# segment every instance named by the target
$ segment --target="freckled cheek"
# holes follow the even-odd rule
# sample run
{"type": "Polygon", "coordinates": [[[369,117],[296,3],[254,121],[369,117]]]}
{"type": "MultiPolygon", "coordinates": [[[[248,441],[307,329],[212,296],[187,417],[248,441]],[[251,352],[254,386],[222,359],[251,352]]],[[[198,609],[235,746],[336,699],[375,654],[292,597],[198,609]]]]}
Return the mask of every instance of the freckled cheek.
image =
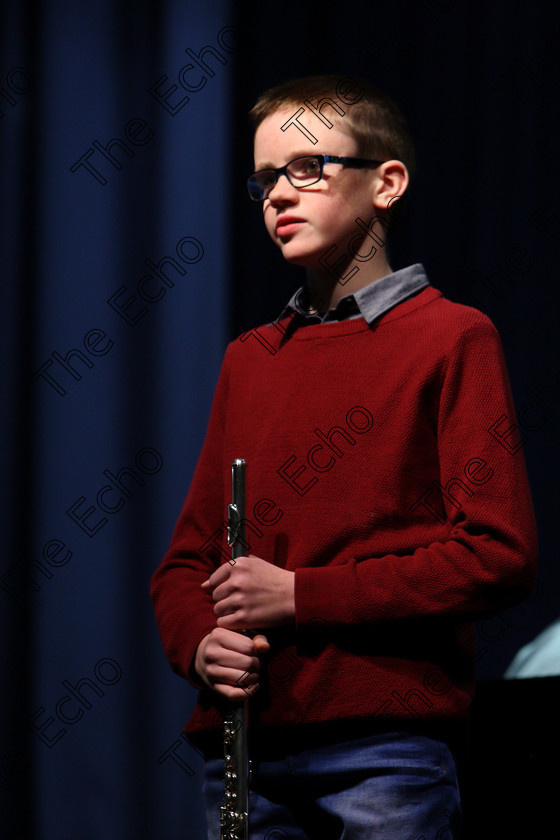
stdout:
{"type": "Polygon", "coordinates": [[[341,229],[344,225],[340,213],[334,212],[330,213],[321,214],[321,216],[316,221],[316,226],[320,235],[328,235],[330,238],[338,236],[341,229]]]}

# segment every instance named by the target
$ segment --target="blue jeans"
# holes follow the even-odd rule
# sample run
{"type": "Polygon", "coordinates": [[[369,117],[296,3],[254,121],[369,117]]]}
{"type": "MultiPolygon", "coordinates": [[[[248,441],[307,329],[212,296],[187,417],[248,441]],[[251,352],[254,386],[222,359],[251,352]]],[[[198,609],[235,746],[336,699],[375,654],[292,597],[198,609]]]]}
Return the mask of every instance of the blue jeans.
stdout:
{"type": "MultiPolygon", "coordinates": [[[[249,802],[249,840],[455,840],[459,837],[460,803],[454,758],[445,742],[428,737],[394,732],[308,749],[273,758],[256,758],[253,762],[249,802]]],[[[220,840],[219,817],[223,796],[223,759],[209,759],[205,765],[203,790],[207,806],[208,840],[220,840]]]]}

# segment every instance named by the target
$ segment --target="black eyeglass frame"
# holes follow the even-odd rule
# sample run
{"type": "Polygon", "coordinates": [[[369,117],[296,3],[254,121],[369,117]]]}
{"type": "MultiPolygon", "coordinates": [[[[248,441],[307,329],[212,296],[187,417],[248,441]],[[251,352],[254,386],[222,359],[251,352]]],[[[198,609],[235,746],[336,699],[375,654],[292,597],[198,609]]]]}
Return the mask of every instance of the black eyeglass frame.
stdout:
{"type": "Polygon", "coordinates": [[[336,163],[355,168],[364,168],[368,166],[378,166],[385,162],[376,160],[320,154],[321,155],[311,155],[298,157],[288,162],[285,166],[277,168],[267,168],[255,171],[247,181],[247,186],[250,198],[254,201],[264,201],[278,182],[280,175],[284,175],[292,186],[297,189],[304,189],[317,183],[323,178],[323,171],[325,163],[336,163]],[[301,160],[317,160],[319,164],[319,173],[316,179],[304,185],[298,185],[293,183],[288,172],[288,168],[294,163],[301,160]],[[253,181],[254,177],[264,172],[274,173],[275,179],[274,183],[269,187],[267,192],[253,181]],[[251,192],[251,187],[254,185],[263,193],[261,197],[258,197],[251,192]]]}

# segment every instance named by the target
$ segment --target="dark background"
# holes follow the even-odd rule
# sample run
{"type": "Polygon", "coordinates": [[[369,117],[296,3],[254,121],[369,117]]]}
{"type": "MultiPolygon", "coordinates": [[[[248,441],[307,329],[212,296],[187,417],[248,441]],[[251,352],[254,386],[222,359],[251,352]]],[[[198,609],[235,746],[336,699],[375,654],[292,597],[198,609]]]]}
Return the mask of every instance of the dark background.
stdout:
{"type": "Polygon", "coordinates": [[[418,173],[407,215],[390,248],[393,269],[423,261],[433,285],[452,299],[479,308],[493,320],[503,339],[538,521],[541,559],[538,584],[530,601],[479,625],[479,690],[465,790],[471,836],[529,836],[547,809],[542,763],[550,753],[556,679],[505,681],[500,679],[517,651],[558,617],[557,483],[560,376],[555,258],[560,240],[557,158],[557,93],[560,71],[557,7],[550,3],[425,0],[417,2],[282,5],[251,2],[12,2],[3,4],[0,20],[0,220],[2,279],[2,557],[0,569],[1,696],[0,787],[4,817],[0,837],[30,837],[42,840],[204,838],[200,758],[180,732],[195,702],[195,691],[171,673],[164,659],[148,596],[149,578],[165,551],[198,455],[222,356],[228,340],[275,315],[303,278],[299,269],[285,265],[263,229],[260,208],[247,198],[244,180],[252,168],[251,135],[245,115],[260,92],[291,77],[322,72],[365,78],[389,94],[409,118],[417,149],[418,173]],[[180,69],[207,45],[220,52],[199,91],[187,93],[179,84],[180,69]],[[96,494],[109,484],[104,499],[119,510],[101,511],[96,494]],[[109,481],[122,470],[126,494],[109,481]],[[139,298],[139,285],[154,301],[139,298]],[[85,521],[68,516],[72,506],[85,521]]]}

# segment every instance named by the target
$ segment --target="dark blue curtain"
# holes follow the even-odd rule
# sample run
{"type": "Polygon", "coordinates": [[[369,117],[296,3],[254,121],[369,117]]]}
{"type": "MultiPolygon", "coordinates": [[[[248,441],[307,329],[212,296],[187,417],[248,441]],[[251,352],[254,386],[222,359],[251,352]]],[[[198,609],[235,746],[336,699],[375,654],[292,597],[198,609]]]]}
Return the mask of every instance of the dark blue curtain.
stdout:
{"type": "Polygon", "coordinates": [[[262,89],[297,75],[327,71],[366,78],[390,94],[409,117],[418,150],[418,176],[411,207],[391,250],[393,268],[423,260],[435,285],[451,298],[481,308],[495,321],[504,343],[535,502],[541,543],[540,582],[531,601],[479,626],[479,672],[482,679],[500,677],[518,649],[558,617],[556,434],[560,394],[556,257],[560,233],[557,150],[558,10],[550,3],[431,0],[325,6],[214,2],[12,2],[2,5],[0,40],[2,478],[0,588],[1,675],[0,788],[3,819],[0,837],[45,840],[202,840],[201,758],[180,732],[195,702],[195,692],[171,672],[164,659],[148,596],[149,579],[168,543],[195,465],[225,344],[236,334],[274,316],[301,279],[300,270],[285,266],[264,233],[259,209],[245,197],[244,177],[252,167],[247,112],[262,89]]]}
{"type": "Polygon", "coordinates": [[[56,2],[7,4],[3,10],[0,90],[2,160],[3,350],[3,548],[0,572],[3,720],[0,747],[0,783],[4,808],[0,837],[35,837],[50,840],[204,837],[204,823],[200,806],[200,757],[180,735],[195,693],[171,672],[163,656],[149,598],[149,578],[166,548],[196,461],[228,332],[228,140],[235,33],[228,2],[101,2],[80,4],[56,2]]]}

